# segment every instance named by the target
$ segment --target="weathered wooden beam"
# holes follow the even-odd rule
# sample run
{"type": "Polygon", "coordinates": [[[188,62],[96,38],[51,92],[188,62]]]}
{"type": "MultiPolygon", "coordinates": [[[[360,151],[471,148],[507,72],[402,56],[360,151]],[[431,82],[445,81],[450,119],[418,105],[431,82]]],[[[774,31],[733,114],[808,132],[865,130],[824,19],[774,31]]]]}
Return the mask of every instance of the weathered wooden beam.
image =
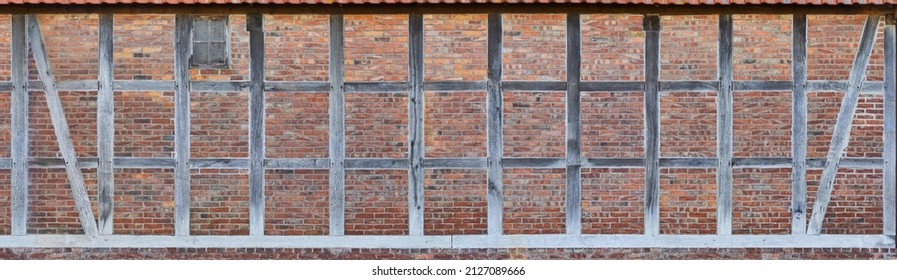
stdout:
{"type": "Polygon", "coordinates": [[[504,248],[510,249],[525,248],[877,248],[886,249],[895,247],[894,236],[880,235],[824,235],[818,236],[796,235],[663,235],[657,236],[635,235],[511,235],[503,236],[481,235],[425,236],[217,236],[151,236],[117,235],[93,237],[74,235],[31,235],[27,236],[0,236],[0,248],[201,248],[344,248],[348,249],[369,248],[392,249],[427,249],[438,248],[473,249],[504,248]]]}
{"type": "Polygon", "coordinates": [[[423,15],[418,13],[409,14],[409,89],[408,112],[409,119],[408,132],[408,141],[409,145],[408,158],[410,163],[409,172],[408,206],[409,210],[409,233],[414,236],[424,234],[424,172],[423,161],[425,149],[424,134],[424,26],[423,15]]]}
{"type": "Polygon", "coordinates": [[[344,82],[344,88],[345,88],[344,92],[349,93],[373,93],[396,92],[407,92],[409,86],[407,82],[344,82]]]}
{"type": "Polygon", "coordinates": [[[11,57],[10,73],[12,86],[10,110],[11,116],[11,147],[12,169],[10,176],[11,190],[11,235],[27,235],[29,172],[28,166],[29,134],[28,129],[29,125],[28,116],[29,111],[28,74],[28,43],[26,36],[28,22],[25,15],[12,15],[11,20],[11,57]]]}
{"type": "Polygon", "coordinates": [[[714,92],[718,91],[719,87],[719,81],[664,81],[660,83],[660,91],[663,92],[714,92]]]}
{"type": "Polygon", "coordinates": [[[175,147],[174,156],[176,161],[175,172],[175,191],[174,195],[175,209],[175,236],[190,236],[190,102],[190,76],[189,71],[191,24],[190,16],[186,14],[177,14],[175,18],[175,58],[174,62],[175,100],[175,147]]]}
{"type": "Polygon", "coordinates": [[[821,233],[822,225],[831,196],[835,178],[843,154],[848,145],[852,123],[857,105],[859,92],[865,79],[865,74],[875,38],[880,16],[869,16],[866,21],[856,56],[852,66],[848,81],[848,87],[843,99],[834,130],[830,148],[828,153],[825,167],[821,178],[807,232],[812,235],[817,235],[821,233]]]}
{"type": "Polygon", "coordinates": [[[476,92],[484,92],[486,89],[486,83],[483,81],[424,81],[424,91],[447,92],[467,92],[471,91],[476,92]]]}
{"type": "Polygon", "coordinates": [[[883,234],[894,236],[897,231],[897,187],[895,187],[897,180],[897,145],[895,145],[895,115],[897,115],[897,107],[895,107],[895,92],[897,92],[897,32],[895,32],[897,21],[894,14],[889,14],[885,17],[884,42],[884,53],[885,57],[884,70],[884,107],[883,154],[883,204],[884,208],[883,219],[883,234]]]}
{"type": "Polygon", "coordinates": [[[581,81],[579,85],[580,91],[587,92],[589,91],[594,92],[629,92],[644,91],[644,82],[638,81],[581,81]]]}
{"type": "Polygon", "coordinates": [[[641,5],[606,3],[517,3],[510,5],[506,3],[466,3],[459,5],[455,3],[425,4],[413,3],[403,4],[399,3],[375,5],[269,5],[249,4],[208,5],[143,4],[85,5],[48,4],[10,5],[4,8],[4,12],[13,14],[34,13],[56,13],[65,14],[88,13],[141,14],[172,14],[177,13],[200,14],[246,14],[250,13],[273,14],[407,14],[412,13],[451,14],[521,13],[552,14],[576,13],[587,14],[650,14],[673,15],[711,15],[723,13],[734,14],[824,14],[853,15],[857,14],[878,15],[893,12],[896,6],[890,4],[880,5],[641,5]]]}
{"type": "Polygon", "coordinates": [[[98,31],[99,41],[99,60],[97,104],[97,154],[98,158],[97,179],[99,218],[98,225],[100,234],[113,234],[114,222],[114,175],[113,171],[114,165],[113,161],[114,153],[114,115],[113,56],[114,52],[113,45],[113,14],[100,14],[98,31]]]}
{"type": "Polygon", "coordinates": [[[55,78],[52,73],[52,69],[49,63],[48,55],[45,47],[38,19],[32,15],[28,15],[28,35],[33,55],[40,79],[43,83],[43,89],[60,153],[65,161],[67,178],[70,186],[83,231],[87,235],[96,235],[98,231],[96,222],[85,185],[83,175],[79,167],[70,132],[60,97],[55,84],[55,78]]]}
{"type": "Polygon", "coordinates": [[[324,92],[328,91],[330,86],[329,82],[298,82],[276,81],[264,81],[264,90],[267,92],[324,92]]]}
{"type": "Polygon", "coordinates": [[[581,115],[581,94],[579,88],[581,77],[581,19],[580,14],[567,14],[566,25],[566,70],[567,76],[566,93],[566,114],[565,118],[566,132],[566,203],[566,234],[581,234],[581,175],[582,161],[581,140],[582,136],[581,115]]]}
{"type": "Polygon", "coordinates": [[[806,61],[807,37],[807,16],[803,14],[798,14],[793,16],[792,37],[793,35],[792,45],[792,162],[792,197],[790,210],[791,214],[791,234],[806,234],[807,185],[806,181],[807,157],[807,65],[806,61]]]}
{"type": "Polygon", "coordinates": [[[329,36],[330,40],[329,51],[329,79],[330,83],[329,98],[329,155],[330,159],[329,180],[329,234],[335,236],[344,235],[345,223],[345,107],[344,80],[344,20],[343,15],[335,14],[329,17],[329,36]]]}
{"type": "Polygon", "coordinates": [[[567,83],[560,81],[501,81],[501,88],[506,91],[565,91],[567,88],[567,83]]]}
{"type": "Polygon", "coordinates": [[[732,189],[732,160],[733,146],[732,142],[733,128],[733,56],[732,52],[733,40],[733,20],[731,14],[720,14],[719,19],[718,69],[719,81],[719,87],[717,99],[717,156],[718,160],[717,173],[717,235],[727,235],[732,233],[732,203],[733,198],[732,189]]]}
{"type": "Polygon", "coordinates": [[[645,15],[643,19],[643,28],[645,32],[645,62],[644,66],[645,72],[644,107],[644,146],[646,159],[644,163],[645,173],[645,202],[644,225],[644,234],[653,236],[660,235],[660,214],[659,210],[660,192],[660,87],[659,79],[660,71],[660,39],[661,21],[659,15],[645,15]]]}
{"type": "Polygon", "coordinates": [[[264,89],[265,55],[264,20],[262,14],[247,14],[246,19],[246,28],[249,33],[249,106],[249,156],[250,228],[250,236],[264,236],[265,222],[265,93],[264,89]]]}
{"type": "Polygon", "coordinates": [[[487,214],[487,234],[492,235],[503,235],[503,172],[502,168],[503,142],[503,115],[502,80],[502,50],[503,46],[502,33],[502,15],[498,13],[488,14],[487,27],[487,98],[486,102],[487,112],[487,214]]]}
{"type": "MultiPolygon", "coordinates": [[[[357,158],[346,160],[346,169],[361,170],[407,170],[410,165],[409,160],[404,158],[357,158]]],[[[487,169],[487,157],[478,158],[423,158],[424,169],[487,169]]],[[[265,160],[266,169],[292,170],[297,169],[329,169],[329,158],[278,158],[265,160]]],[[[135,168],[158,168],[173,169],[177,165],[174,158],[117,157],[112,160],[116,169],[135,168]]],[[[566,167],[566,158],[503,158],[504,168],[558,169],[566,167]]],[[[249,169],[249,158],[192,158],[190,164],[190,169],[249,169]]],[[[645,158],[586,158],[582,164],[582,168],[645,168],[645,158]]],[[[748,168],[773,169],[788,168],[792,167],[792,158],[733,158],[733,168],[748,168]]],[[[716,168],[717,158],[660,158],[660,168],[690,168],[699,169],[716,168]]],[[[840,167],[858,169],[880,169],[883,165],[883,158],[842,158],[840,167]]],[[[65,168],[65,161],[61,158],[32,157],[27,160],[29,168],[65,168]]],[[[82,169],[94,169],[98,166],[96,157],[78,157],[78,166],[82,169]]],[[[807,158],[807,169],[822,169],[825,164],[825,158],[807,158]]],[[[13,168],[13,161],[9,158],[0,158],[0,170],[13,168]]]]}

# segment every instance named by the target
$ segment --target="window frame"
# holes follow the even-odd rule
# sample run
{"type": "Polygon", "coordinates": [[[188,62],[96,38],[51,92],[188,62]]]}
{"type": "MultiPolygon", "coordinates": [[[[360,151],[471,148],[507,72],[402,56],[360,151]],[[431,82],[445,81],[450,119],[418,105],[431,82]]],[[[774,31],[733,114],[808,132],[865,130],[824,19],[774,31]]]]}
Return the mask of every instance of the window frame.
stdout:
{"type": "MultiPolygon", "coordinates": [[[[229,23],[230,15],[190,15],[190,43],[189,45],[190,57],[189,61],[190,69],[207,70],[213,70],[230,69],[232,63],[231,34],[229,23]],[[194,57],[194,50],[196,43],[196,22],[199,20],[206,20],[210,22],[218,21],[216,19],[223,19],[225,32],[224,40],[225,48],[225,58],[224,63],[219,65],[206,63],[197,63],[194,57]]],[[[214,42],[210,41],[201,43],[210,44],[214,42]]]]}

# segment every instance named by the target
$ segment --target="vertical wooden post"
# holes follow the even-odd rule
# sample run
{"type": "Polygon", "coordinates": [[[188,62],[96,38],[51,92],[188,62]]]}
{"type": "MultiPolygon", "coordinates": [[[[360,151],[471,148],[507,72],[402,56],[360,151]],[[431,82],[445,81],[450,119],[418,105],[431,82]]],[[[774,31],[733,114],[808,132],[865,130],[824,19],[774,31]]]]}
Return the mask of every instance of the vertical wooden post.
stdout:
{"type": "Polygon", "coordinates": [[[806,181],[807,139],[807,94],[806,90],[807,82],[806,46],[807,16],[803,14],[794,14],[793,19],[792,66],[793,85],[792,90],[792,191],[791,212],[792,234],[806,234],[806,227],[807,188],[806,181]]]}
{"type": "Polygon", "coordinates": [[[423,134],[424,128],[424,92],[423,88],[424,78],[424,28],[423,15],[418,13],[409,14],[409,85],[410,89],[409,96],[409,132],[408,136],[409,146],[409,163],[410,161],[408,198],[409,204],[409,235],[424,235],[424,177],[423,160],[425,151],[423,134]]]}
{"type": "Polygon", "coordinates": [[[732,234],[732,156],[733,150],[732,146],[733,114],[733,68],[732,48],[733,40],[733,24],[732,15],[722,13],[719,17],[719,38],[718,63],[719,87],[717,101],[717,155],[718,159],[717,174],[718,191],[717,196],[717,234],[722,235],[732,234]]]}
{"type": "Polygon", "coordinates": [[[566,118],[566,234],[581,234],[581,167],[582,163],[581,140],[581,94],[579,88],[581,77],[581,19],[580,14],[569,13],[567,17],[566,71],[567,75],[566,118]]]}
{"type": "Polygon", "coordinates": [[[487,40],[487,158],[487,231],[489,235],[503,235],[503,172],[502,168],[503,146],[503,104],[501,84],[502,76],[502,15],[498,13],[488,14],[487,40]]]}
{"type": "Polygon", "coordinates": [[[660,37],[661,23],[659,15],[645,15],[643,21],[643,28],[645,32],[645,93],[644,97],[645,131],[645,151],[646,155],[645,168],[646,180],[644,225],[645,235],[660,235],[660,219],[659,208],[660,192],[659,181],[660,173],[659,161],[660,145],[660,103],[659,86],[660,64],[660,37]]]}
{"type": "Polygon", "coordinates": [[[858,97],[865,78],[866,69],[872,50],[880,18],[879,14],[868,17],[861,37],[859,47],[849,75],[847,87],[835,125],[830,148],[828,152],[812,213],[807,230],[807,234],[816,235],[821,233],[822,224],[828,205],[841,158],[848,145],[852,123],[857,106],[858,97]]]}
{"type": "Polygon", "coordinates": [[[27,22],[26,15],[11,15],[11,78],[12,82],[11,103],[11,153],[13,165],[11,172],[11,235],[27,235],[29,173],[28,164],[29,136],[28,128],[29,124],[28,117],[29,98],[28,87],[28,45],[26,37],[27,22]]]}
{"type": "Polygon", "coordinates": [[[99,233],[107,235],[113,233],[114,205],[114,172],[113,168],[114,144],[114,122],[113,51],[113,14],[100,14],[98,34],[99,38],[99,64],[97,110],[97,146],[98,163],[97,174],[99,221],[99,233]]]}
{"type": "Polygon", "coordinates": [[[329,151],[330,161],[329,182],[330,208],[329,231],[330,235],[344,235],[345,221],[345,109],[344,82],[344,39],[343,35],[344,29],[344,20],[342,14],[335,14],[330,16],[329,77],[330,84],[329,101],[329,151]]]}
{"type": "Polygon", "coordinates": [[[34,15],[28,15],[28,35],[39,76],[43,84],[43,89],[60,153],[64,160],[67,178],[69,183],[82,228],[86,235],[97,235],[98,230],[85,185],[83,175],[79,166],[61,99],[58,93],[55,80],[44,43],[38,20],[34,15]]]}
{"type": "Polygon", "coordinates": [[[174,62],[175,102],[175,150],[174,154],[176,163],[175,170],[175,236],[190,236],[190,169],[189,165],[190,157],[190,77],[189,71],[191,23],[190,16],[186,14],[177,14],[175,26],[175,58],[174,62]]]}
{"type": "Polygon", "coordinates": [[[249,14],[246,18],[247,30],[249,34],[250,69],[249,94],[249,158],[250,168],[249,172],[250,194],[250,236],[264,236],[265,202],[265,170],[264,166],[265,152],[265,102],[264,83],[265,61],[265,48],[263,22],[263,16],[259,14],[249,14]]]}
{"type": "Polygon", "coordinates": [[[884,122],[883,141],[884,145],[883,156],[884,160],[883,173],[883,199],[884,203],[883,226],[885,235],[894,235],[897,230],[897,187],[895,187],[897,170],[897,160],[895,157],[897,146],[895,146],[895,115],[897,115],[897,107],[895,107],[895,92],[897,92],[897,35],[895,35],[895,14],[888,14],[886,17],[884,33],[885,54],[884,77],[885,82],[884,91],[884,122]]]}

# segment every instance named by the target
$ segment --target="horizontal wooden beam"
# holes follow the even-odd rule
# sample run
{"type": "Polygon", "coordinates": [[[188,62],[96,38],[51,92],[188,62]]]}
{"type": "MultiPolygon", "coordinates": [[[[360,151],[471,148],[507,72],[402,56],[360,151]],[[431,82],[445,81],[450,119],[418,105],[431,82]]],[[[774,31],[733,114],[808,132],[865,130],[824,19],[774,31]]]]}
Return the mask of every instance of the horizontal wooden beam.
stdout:
{"type": "Polygon", "coordinates": [[[74,14],[97,13],[132,14],[172,14],[176,13],[197,14],[246,14],[250,13],[273,14],[408,14],[412,13],[435,14],[507,13],[527,13],[544,14],[551,13],[614,14],[704,15],[710,15],[723,13],[736,14],[851,14],[879,15],[895,11],[895,5],[634,5],[630,4],[568,3],[519,3],[515,4],[493,3],[466,3],[462,5],[452,4],[402,4],[356,5],[327,4],[311,5],[246,4],[206,5],[139,4],[91,5],[40,4],[28,5],[9,5],[4,8],[4,12],[10,14],[74,14]]]}
{"type": "MultiPolygon", "coordinates": [[[[301,81],[265,81],[265,92],[289,92],[304,93],[327,92],[330,87],[329,82],[301,81]]],[[[578,84],[581,92],[639,92],[644,90],[644,82],[634,81],[583,81],[578,84]]],[[[366,93],[407,92],[410,86],[405,82],[346,82],[345,87],[347,93],[366,93]]],[[[484,92],[486,88],[486,81],[425,81],[424,91],[453,92],[484,92]]],[[[175,91],[174,81],[126,80],[115,80],[114,85],[115,92],[130,91],[138,92],[145,91],[175,91]]],[[[565,91],[568,85],[563,81],[502,81],[502,89],[509,91],[565,91]]],[[[716,92],[718,88],[718,81],[660,81],[660,92],[716,92]]],[[[248,92],[249,81],[191,81],[191,92],[248,92]]],[[[733,81],[734,92],[757,91],[775,91],[790,92],[792,88],[792,81],[733,81]]],[[[807,82],[807,92],[844,92],[847,88],[847,81],[836,81],[816,80],[807,82]]],[[[59,91],[98,91],[98,84],[97,80],[79,80],[75,81],[61,81],[56,84],[59,91]]],[[[884,89],[884,83],[880,81],[866,81],[859,92],[866,94],[881,94],[884,89]]],[[[29,91],[39,91],[44,87],[38,79],[28,83],[29,91]]],[[[10,92],[13,84],[9,81],[0,81],[0,92],[10,92]]]]}
{"type": "Polygon", "coordinates": [[[471,249],[482,248],[893,248],[895,244],[895,237],[886,235],[828,235],[812,236],[790,235],[730,235],[726,236],[706,235],[660,235],[656,236],[634,235],[562,235],[503,235],[389,236],[145,236],[123,235],[84,236],[74,235],[48,235],[0,236],[0,248],[206,248],[387,248],[396,249],[441,248],[471,249]]]}
{"type": "MultiPolygon", "coordinates": [[[[267,158],[265,162],[265,168],[286,170],[299,169],[329,169],[329,158],[267,158]]],[[[424,158],[423,163],[424,169],[486,169],[487,158],[424,158]]],[[[408,169],[408,159],[387,159],[379,158],[357,159],[346,159],[347,169],[364,170],[387,169],[408,169]]],[[[113,161],[115,169],[138,168],[174,168],[176,161],[172,158],[146,158],[116,157],[113,161]]],[[[199,169],[248,169],[248,158],[193,158],[190,163],[190,168],[199,169]]],[[[565,168],[565,158],[503,158],[504,168],[565,168]]],[[[582,163],[582,168],[644,168],[645,158],[586,158],[582,163]]],[[[792,158],[733,158],[733,168],[790,168],[792,158]]],[[[716,158],[660,158],[660,168],[716,168],[716,158]]],[[[883,158],[843,158],[839,167],[861,169],[865,168],[876,169],[882,168],[883,158]]],[[[60,158],[44,158],[29,158],[29,168],[65,168],[64,160],[60,158]]],[[[86,169],[97,168],[98,162],[96,157],[78,157],[79,168],[86,169]]],[[[820,169],[824,167],[825,158],[809,158],[806,165],[810,169],[820,169]]],[[[0,158],[0,170],[12,168],[12,160],[8,158],[0,158]]]]}

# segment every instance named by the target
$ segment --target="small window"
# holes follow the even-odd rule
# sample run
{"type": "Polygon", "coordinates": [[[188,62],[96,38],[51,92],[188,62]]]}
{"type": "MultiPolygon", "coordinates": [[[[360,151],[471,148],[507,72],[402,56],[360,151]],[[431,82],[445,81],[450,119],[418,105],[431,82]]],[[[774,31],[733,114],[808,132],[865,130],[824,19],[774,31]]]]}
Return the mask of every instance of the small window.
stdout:
{"type": "Polygon", "coordinates": [[[230,55],[227,16],[193,16],[191,67],[198,68],[228,68],[230,55]]]}

